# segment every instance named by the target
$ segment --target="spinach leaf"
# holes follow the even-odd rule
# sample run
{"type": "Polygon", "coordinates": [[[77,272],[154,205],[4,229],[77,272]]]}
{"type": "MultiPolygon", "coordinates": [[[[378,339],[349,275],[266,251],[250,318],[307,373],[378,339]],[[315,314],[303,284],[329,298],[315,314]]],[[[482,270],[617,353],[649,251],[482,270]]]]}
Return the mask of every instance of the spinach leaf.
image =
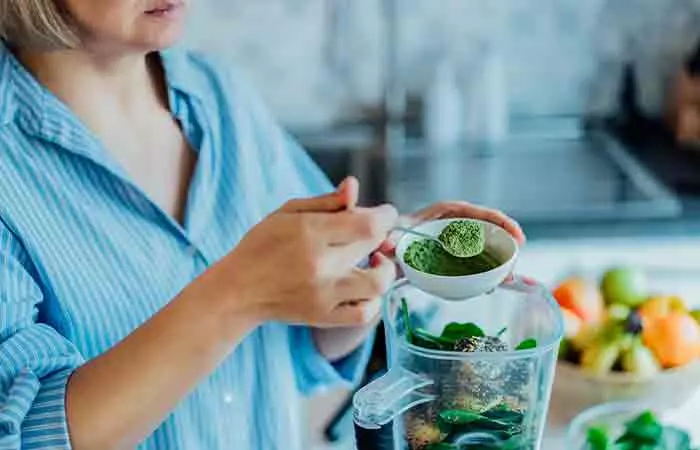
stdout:
{"type": "Polygon", "coordinates": [[[462,425],[472,423],[484,419],[482,415],[478,413],[466,410],[446,410],[439,413],[440,420],[447,424],[456,425],[462,425]]]}
{"type": "Polygon", "coordinates": [[[456,342],[464,338],[477,337],[485,337],[484,331],[477,325],[473,323],[461,323],[453,322],[446,325],[440,337],[456,342]]]}
{"type": "Polygon", "coordinates": [[[414,345],[425,348],[439,350],[453,350],[454,346],[453,342],[447,339],[441,338],[443,337],[433,335],[425,330],[420,328],[412,329],[413,343],[414,345]]]}
{"type": "Polygon", "coordinates": [[[587,442],[590,450],[607,450],[611,449],[610,436],[609,438],[607,429],[600,427],[592,427],[587,432],[587,442]]]}
{"type": "Polygon", "coordinates": [[[623,443],[630,442],[640,444],[659,444],[663,433],[663,427],[653,413],[647,411],[625,425],[625,433],[616,440],[616,443],[623,443]]]}
{"type": "Polygon", "coordinates": [[[406,299],[402,297],[401,302],[401,308],[404,324],[407,343],[414,344],[414,339],[413,332],[410,319],[409,312],[406,299]]]}
{"type": "Polygon", "coordinates": [[[521,412],[512,410],[505,405],[499,405],[481,413],[485,418],[511,423],[513,425],[521,425],[524,420],[524,416],[521,412]]]}
{"type": "Polygon", "coordinates": [[[671,427],[664,427],[652,412],[647,411],[625,424],[625,432],[612,443],[610,437],[604,428],[596,427],[589,429],[587,435],[587,442],[590,450],[692,450],[690,436],[686,431],[671,427]]]}
{"type": "Polygon", "coordinates": [[[536,348],[538,344],[536,339],[527,339],[521,342],[516,348],[516,350],[525,350],[532,349],[536,348]]]}

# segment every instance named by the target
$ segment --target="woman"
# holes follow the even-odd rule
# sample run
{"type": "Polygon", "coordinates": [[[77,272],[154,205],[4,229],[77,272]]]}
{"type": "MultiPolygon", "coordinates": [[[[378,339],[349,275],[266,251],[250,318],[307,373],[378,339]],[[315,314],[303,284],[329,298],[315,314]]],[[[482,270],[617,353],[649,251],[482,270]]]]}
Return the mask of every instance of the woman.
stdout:
{"type": "MultiPolygon", "coordinates": [[[[176,51],[158,52],[174,43],[181,31],[187,5],[182,0],[0,0],[0,156],[0,448],[115,449],[292,449],[300,447],[299,395],[357,381],[368,355],[370,334],[377,317],[377,297],[395,277],[394,265],[379,250],[391,250],[384,242],[398,218],[393,207],[357,208],[358,184],[351,178],[333,192],[324,176],[265,112],[238,78],[205,58],[176,51]],[[371,255],[368,266],[356,268],[371,255]]],[[[412,218],[418,220],[449,216],[471,216],[496,221],[522,239],[520,229],[503,214],[457,203],[435,205],[412,218]]]]}

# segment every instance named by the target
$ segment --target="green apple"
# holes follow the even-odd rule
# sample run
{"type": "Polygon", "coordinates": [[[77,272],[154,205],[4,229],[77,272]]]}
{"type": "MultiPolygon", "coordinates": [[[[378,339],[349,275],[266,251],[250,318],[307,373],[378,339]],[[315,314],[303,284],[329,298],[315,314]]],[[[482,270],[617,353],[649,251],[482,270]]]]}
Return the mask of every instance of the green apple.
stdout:
{"type": "Polygon", "coordinates": [[[690,312],[691,316],[700,324],[700,310],[697,309],[690,312]]]}
{"type": "Polygon", "coordinates": [[[607,304],[614,304],[616,303],[634,307],[638,306],[644,302],[648,296],[647,281],[644,273],[639,270],[629,267],[612,269],[606,272],[603,278],[601,287],[604,298],[607,304]]]}

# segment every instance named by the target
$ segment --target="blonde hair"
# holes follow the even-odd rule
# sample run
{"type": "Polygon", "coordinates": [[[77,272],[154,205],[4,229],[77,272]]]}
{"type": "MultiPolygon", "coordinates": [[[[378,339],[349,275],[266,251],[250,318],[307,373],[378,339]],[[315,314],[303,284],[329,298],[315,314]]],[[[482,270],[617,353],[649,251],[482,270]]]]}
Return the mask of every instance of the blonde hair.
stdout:
{"type": "Polygon", "coordinates": [[[11,45],[20,47],[41,45],[42,46],[75,48],[79,43],[79,37],[65,9],[58,3],[62,0],[0,0],[0,37],[11,45]]]}

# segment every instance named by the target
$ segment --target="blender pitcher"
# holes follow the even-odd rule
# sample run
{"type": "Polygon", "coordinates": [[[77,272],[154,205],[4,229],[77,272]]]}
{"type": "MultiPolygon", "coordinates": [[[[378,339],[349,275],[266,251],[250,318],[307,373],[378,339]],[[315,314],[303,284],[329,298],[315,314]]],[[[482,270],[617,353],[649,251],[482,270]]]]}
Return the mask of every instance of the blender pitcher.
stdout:
{"type": "Polygon", "coordinates": [[[551,391],[559,343],[563,334],[563,321],[559,307],[545,288],[516,278],[483,295],[462,301],[450,301],[422,291],[406,280],[399,281],[388,291],[383,303],[383,315],[386,333],[389,371],[357,392],[353,400],[357,450],[536,450],[540,447],[551,391]],[[482,348],[461,352],[415,345],[407,342],[407,334],[414,336],[418,329],[439,337],[445,326],[453,322],[477,324],[495,343],[496,349],[482,348]],[[534,348],[515,349],[524,341],[537,342],[534,348]]]}

